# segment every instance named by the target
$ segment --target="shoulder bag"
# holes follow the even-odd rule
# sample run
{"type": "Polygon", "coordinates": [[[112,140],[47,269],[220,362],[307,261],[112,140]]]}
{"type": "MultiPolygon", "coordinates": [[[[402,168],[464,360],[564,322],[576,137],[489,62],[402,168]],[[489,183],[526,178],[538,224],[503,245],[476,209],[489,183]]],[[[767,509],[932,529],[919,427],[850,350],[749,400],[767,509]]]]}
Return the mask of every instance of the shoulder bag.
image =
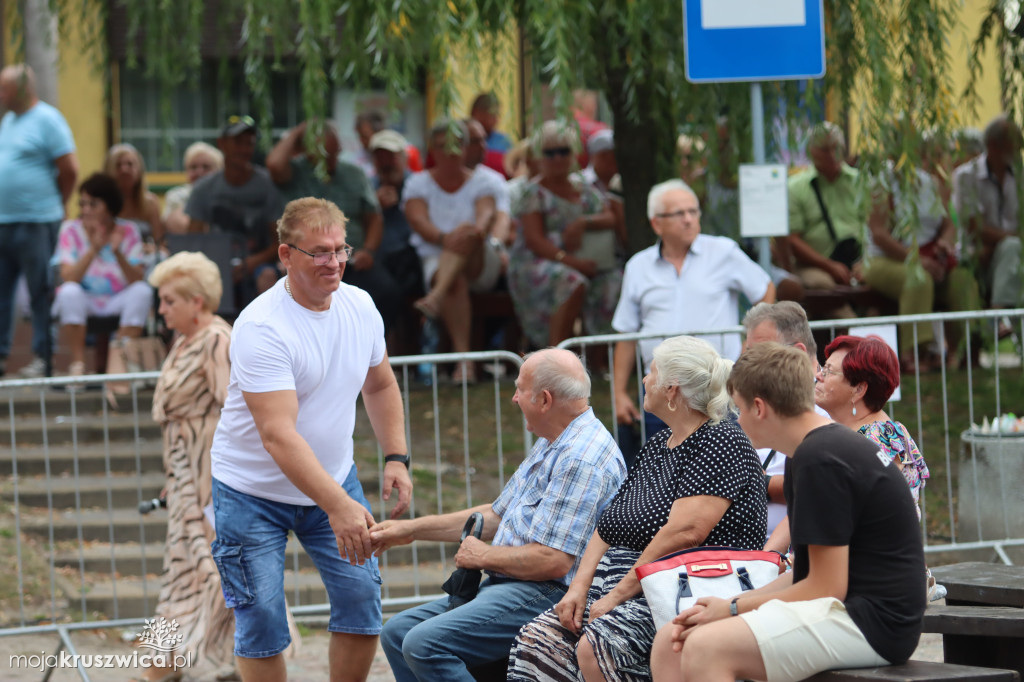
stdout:
{"type": "Polygon", "coordinates": [[[775,552],[716,546],[705,546],[680,551],[660,558],[650,563],[637,567],[636,572],[658,630],[669,623],[678,613],[694,605],[699,597],[713,597],[730,599],[741,593],[767,585],[779,576],[782,563],[781,555],[775,552]]]}
{"type": "Polygon", "coordinates": [[[848,237],[839,241],[821,193],[818,177],[814,177],[810,183],[816,197],[827,228],[835,245],[828,259],[845,264],[849,269],[861,259],[862,251],[861,245],[855,237],[848,237]]]}

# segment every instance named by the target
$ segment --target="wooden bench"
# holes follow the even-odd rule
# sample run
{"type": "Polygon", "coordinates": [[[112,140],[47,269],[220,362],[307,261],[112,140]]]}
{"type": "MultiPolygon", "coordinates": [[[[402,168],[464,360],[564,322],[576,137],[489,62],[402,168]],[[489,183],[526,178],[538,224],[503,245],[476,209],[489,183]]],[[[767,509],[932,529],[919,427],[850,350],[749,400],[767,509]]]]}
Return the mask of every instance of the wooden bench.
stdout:
{"type": "Polygon", "coordinates": [[[943,658],[945,662],[966,665],[990,665],[1013,670],[1024,676],[1024,609],[1013,607],[985,606],[931,606],[925,611],[923,632],[943,634],[943,658]]]}
{"type": "Polygon", "coordinates": [[[979,680],[987,682],[1013,682],[1021,680],[1018,673],[1012,670],[1008,670],[922,661],[909,661],[905,665],[825,671],[809,678],[807,682],[961,682],[967,680],[979,680]]]}
{"type": "Polygon", "coordinates": [[[834,310],[848,304],[860,312],[872,310],[881,315],[894,315],[898,313],[898,303],[893,300],[866,286],[846,286],[840,285],[832,289],[806,289],[804,298],[801,303],[810,319],[822,319],[826,317],[834,310]]]}
{"type": "Polygon", "coordinates": [[[503,349],[518,353],[522,332],[510,294],[506,290],[481,293],[470,293],[472,324],[470,342],[471,349],[475,351],[487,349],[487,335],[497,329],[496,324],[504,330],[503,349]]]}

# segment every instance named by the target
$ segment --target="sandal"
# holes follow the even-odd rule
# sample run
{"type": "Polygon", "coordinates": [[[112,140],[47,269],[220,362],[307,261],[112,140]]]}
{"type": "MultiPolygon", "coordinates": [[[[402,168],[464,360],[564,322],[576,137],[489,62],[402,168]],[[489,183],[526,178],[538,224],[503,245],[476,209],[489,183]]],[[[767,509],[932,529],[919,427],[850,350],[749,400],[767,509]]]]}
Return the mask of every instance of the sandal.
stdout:
{"type": "Polygon", "coordinates": [[[440,312],[433,300],[426,296],[419,299],[413,303],[413,307],[425,317],[431,320],[438,319],[440,312]]]}
{"type": "Polygon", "coordinates": [[[475,385],[477,382],[476,370],[475,363],[468,361],[461,361],[456,364],[456,367],[452,374],[452,379],[453,383],[460,384],[465,380],[466,385],[475,385]]]}

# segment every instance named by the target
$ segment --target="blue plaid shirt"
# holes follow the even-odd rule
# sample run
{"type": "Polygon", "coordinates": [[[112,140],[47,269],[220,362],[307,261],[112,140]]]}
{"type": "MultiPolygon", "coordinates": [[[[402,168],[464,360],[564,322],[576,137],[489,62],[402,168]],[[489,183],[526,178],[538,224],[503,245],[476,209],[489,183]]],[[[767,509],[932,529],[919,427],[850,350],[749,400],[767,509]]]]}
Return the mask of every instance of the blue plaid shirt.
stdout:
{"type": "Polygon", "coordinates": [[[538,543],[564,552],[575,557],[573,568],[559,581],[567,585],[571,582],[601,513],[625,479],[626,469],[622,455],[611,434],[589,409],[575,418],[553,442],[539,437],[529,456],[520,466],[492,505],[492,510],[502,518],[492,544],[498,546],[521,546],[531,543],[538,543]]]}

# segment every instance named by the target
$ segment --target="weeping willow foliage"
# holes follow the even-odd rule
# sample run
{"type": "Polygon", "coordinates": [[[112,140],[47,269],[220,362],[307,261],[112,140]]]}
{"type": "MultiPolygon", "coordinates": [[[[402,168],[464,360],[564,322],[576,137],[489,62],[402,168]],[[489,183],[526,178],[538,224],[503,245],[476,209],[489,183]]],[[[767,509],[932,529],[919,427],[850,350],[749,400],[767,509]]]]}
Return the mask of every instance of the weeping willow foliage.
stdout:
{"type": "MultiPolygon", "coordinates": [[[[527,117],[539,115],[541,84],[546,85],[561,116],[568,118],[574,89],[587,86],[604,92],[616,121],[617,151],[625,185],[627,220],[631,226],[646,226],[645,195],[651,183],[675,175],[675,136],[684,129],[715,138],[716,123],[725,114],[730,135],[719,142],[709,139],[713,166],[752,160],[748,84],[692,85],[684,79],[681,0],[221,0],[213,18],[202,0],[108,0],[125,4],[132,35],[145,35],[129,53],[167,93],[191,83],[199,72],[202,22],[242,22],[240,48],[246,80],[257,104],[258,121],[270,126],[269,73],[289,61],[296,63],[304,112],[309,119],[328,115],[333,86],[356,88],[382,82],[396,101],[419,88],[426,73],[438,112],[464,116],[469,103],[457,100],[456,79],[479,76],[495,52],[521,40],[528,95],[527,117]]],[[[926,130],[942,135],[956,126],[957,98],[950,80],[950,41],[959,0],[825,0],[827,63],[826,78],[810,83],[765,83],[766,116],[790,122],[824,117],[822,103],[855,142],[862,168],[875,172],[886,158],[896,160],[906,179],[920,158],[920,136],[926,130]]],[[[92,37],[101,48],[106,0],[49,0],[52,11],[63,18],[72,12],[87,20],[60,24],[92,27],[92,37]]],[[[797,148],[796,126],[787,126],[790,146],[797,148]]],[[[640,247],[647,238],[645,227],[636,244],[640,247]]]]}

